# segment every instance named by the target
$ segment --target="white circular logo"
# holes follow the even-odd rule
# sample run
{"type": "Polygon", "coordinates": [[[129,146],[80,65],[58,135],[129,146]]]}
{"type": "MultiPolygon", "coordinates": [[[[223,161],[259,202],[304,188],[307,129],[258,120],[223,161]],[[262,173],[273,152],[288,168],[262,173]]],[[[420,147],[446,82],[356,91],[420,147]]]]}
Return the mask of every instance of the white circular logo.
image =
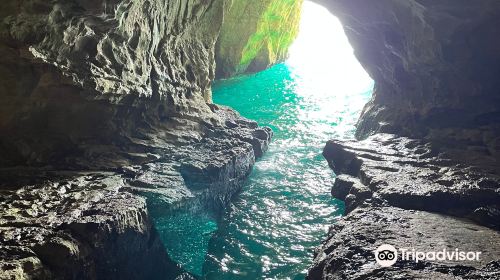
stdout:
{"type": "Polygon", "coordinates": [[[386,244],[382,244],[384,245],[379,246],[375,252],[375,256],[377,263],[383,267],[387,267],[391,266],[395,264],[397,260],[397,251],[395,247],[391,245],[386,244]]]}

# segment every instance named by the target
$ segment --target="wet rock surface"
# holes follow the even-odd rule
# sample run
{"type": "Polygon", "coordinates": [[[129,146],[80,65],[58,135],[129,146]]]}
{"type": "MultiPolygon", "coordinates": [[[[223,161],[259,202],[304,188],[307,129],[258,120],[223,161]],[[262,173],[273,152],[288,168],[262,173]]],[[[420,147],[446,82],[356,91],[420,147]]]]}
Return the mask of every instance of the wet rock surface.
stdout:
{"type": "Polygon", "coordinates": [[[272,135],[271,131],[241,117],[231,109],[211,104],[211,82],[215,75],[214,52],[215,44],[229,0],[132,1],[128,0],[96,1],[24,1],[8,0],[3,2],[0,14],[0,216],[0,279],[154,279],[191,278],[169,259],[152,223],[151,211],[168,214],[168,209],[194,203],[220,210],[239,189],[241,181],[250,171],[256,158],[264,153],[272,135]]]}
{"type": "Polygon", "coordinates": [[[498,115],[500,104],[498,94],[499,37],[497,28],[500,11],[500,5],[494,1],[441,0],[437,1],[411,0],[407,1],[391,0],[374,1],[366,0],[317,0],[340,19],[357,58],[376,83],[371,101],[365,107],[357,124],[356,137],[364,141],[330,141],[325,147],[324,156],[338,176],[332,190],[332,196],[345,201],[347,215],[340,225],[333,228],[328,239],[318,252],[316,262],[309,275],[310,279],[496,279],[500,270],[498,252],[491,258],[484,257],[491,263],[444,264],[439,262],[417,264],[398,261],[395,268],[382,268],[373,262],[373,250],[384,243],[400,246],[423,246],[425,250],[446,246],[455,246],[483,248],[487,253],[498,244],[498,231],[500,227],[500,173],[498,141],[500,134],[498,115]]]}
{"type": "Polygon", "coordinates": [[[500,274],[499,235],[500,223],[500,177],[497,172],[487,170],[477,166],[465,165],[457,160],[451,159],[445,148],[435,147],[427,142],[389,134],[377,134],[362,141],[329,141],[322,153],[338,176],[332,189],[333,196],[346,202],[346,216],[340,223],[333,226],[325,243],[318,249],[314,265],[309,273],[309,279],[421,279],[462,279],[496,279],[500,274]],[[428,251],[437,251],[445,249],[483,252],[479,262],[454,262],[429,261],[417,264],[412,261],[398,261],[393,268],[383,268],[375,262],[374,250],[382,244],[390,244],[398,248],[412,248],[428,251]]]}
{"type": "Polygon", "coordinates": [[[207,126],[222,125],[224,121],[217,118],[208,105],[211,101],[211,82],[214,77],[214,47],[222,22],[226,1],[134,1],[126,0],[98,2],[94,1],[27,1],[8,0],[1,11],[0,34],[0,135],[0,166],[36,166],[51,165],[66,168],[69,164],[80,170],[90,164],[94,168],[118,167],[138,161],[134,154],[144,152],[147,147],[161,147],[171,144],[188,143],[202,139],[207,126]]]}
{"type": "Polygon", "coordinates": [[[2,191],[0,224],[0,246],[2,250],[0,279],[93,279],[105,277],[112,279],[132,279],[144,276],[153,279],[161,279],[160,275],[179,274],[181,270],[169,259],[149,219],[145,199],[123,191],[126,182],[117,175],[107,173],[67,174],[71,179],[25,187],[15,191],[2,191]]]}
{"type": "Polygon", "coordinates": [[[320,247],[316,257],[314,266],[309,272],[307,279],[498,279],[500,275],[500,262],[498,254],[500,237],[498,232],[472,223],[467,221],[439,214],[414,210],[406,210],[390,206],[384,206],[366,205],[353,211],[344,219],[332,227],[328,240],[320,247]],[[399,261],[391,267],[387,268],[382,267],[375,261],[374,252],[380,244],[390,244],[398,248],[404,248],[438,252],[444,249],[453,251],[457,248],[464,251],[481,252],[480,261],[421,261],[417,263],[412,260],[399,261]]]}
{"type": "Polygon", "coordinates": [[[170,260],[151,220],[150,212],[167,214],[170,209],[195,203],[207,208],[220,209],[226,205],[230,198],[240,190],[241,182],[251,170],[255,160],[255,155],[260,155],[267,149],[272,133],[269,128],[258,128],[256,123],[242,118],[230,109],[213,105],[212,109],[217,113],[225,116],[229,126],[215,128],[210,132],[211,136],[197,143],[157,151],[149,163],[123,167],[119,170],[102,172],[83,172],[48,170],[39,173],[38,178],[32,171],[8,169],[3,172],[8,177],[15,173],[20,176],[3,181],[0,208],[1,279],[20,279],[33,277],[43,279],[172,279],[176,277],[191,277],[170,260]],[[32,185],[24,186],[23,176],[34,180],[32,185]]]}

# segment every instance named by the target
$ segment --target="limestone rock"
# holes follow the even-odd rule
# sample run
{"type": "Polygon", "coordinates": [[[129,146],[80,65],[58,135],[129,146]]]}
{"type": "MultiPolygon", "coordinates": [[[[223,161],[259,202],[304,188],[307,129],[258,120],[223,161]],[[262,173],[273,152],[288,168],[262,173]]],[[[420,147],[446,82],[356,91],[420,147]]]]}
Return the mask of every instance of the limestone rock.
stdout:
{"type": "Polygon", "coordinates": [[[209,207],[220,209],[240,190],[242,181],[250,171],[256,158],[266,151],[273,132],[239,116],[233,109],[211,104],[210,84],[214,77],[214,49],[228,1],[177,0],[45,1],[40,0],[26,1],[7,0],[3,2],[0,16],[0,279],[193,279],[169,258],[152,220],[155,215],[168,215],[168,209],[198,202],[207,212],[209,207]]]}
{"type": "Polygon", "coordinates": [[[283,61],[288,55],[288,49],[297,35],[299,30],[300,17],[303,0],[260,0],[251,2],[243,0],[234,0],[224,18],[224,22],[217,42],[215,55],[216,63],[216,76],[221,79],[244,73],[261,71],[276,63],[283,61]]]}
{"type": "Polygon", "coordinates": [[[500,54],[497,30],[500,8],[497,2],[486,0],[473,1],[457,0],[430,1],[418,0],[403,1],[395,0],[316,0],[338,16],[359,61],[375,81],[375,89],[371,101],[366,105],[358,122],[356,136],[364,141],[329,141],[323,153],[330,166],[338,176],[332,190],[332,196],[345,201],[347,215],[340,224],[334,226],[329,237],[318,251],[315,262],[309,273],[309,279],[498,279],[500,269],[498,253],[494,253],[485,259],[491,263],[445,264],[438,262],[414,263],[398,261],[394,268],[382,268],[373,262],[373,250],[382,243],[419,247],[415,240],[428,249],[446,246],[475,247],[488,253],[497,243],[500,220],[500,170],[498,149],[500,100],[497,91],[500,85],[497,77],[500,54]]]}
{"type": "Polygon", "coordinates": [[[101,2],[73,0],[69,1],[24,1],[8,0],[3,3],[0,26],[0,132],[0,165],[5,166],[28,165],[35,166],[52,165],[82,167],[77,161],[103,162],[109,168],[133,162],[134,153],[144,152],[144,146],[161,146],[200,140],[206,126],[221,125],[226,121],[218,119],[207,104],[211,102],[211,82],[214,77],[214,47],[222,21],[226,0],[203,1],[199,0],[187,1],[134,1],[126,0],[101,2]]]}
{"type": "Polygon", "coordinates": [[[388,134],[379,133],[362,141],[329,141],[325,147],[323,155],[337,175],[332,191],[332,196],[345,201],[346,216],[337,224],[333,225],[328,238],[318,250],[308,279],[364,279],[368,278],[397,279],[496,279],[500,274],[500,260],[496,246],[499,242],[500,216],[500,177],[496,171],[470,164],[466,165],[448,156],[447,149],[424,141],[388,134]],[[463,263],[444,263],[440,261],[420,263],[399,260],[393,268],[383,268],[374,261],[374,251],[380,244],[390,244],[400,248],[412,248],[430,251],[448,248],[484,252],[481,262],[463,263]]]}
{"type": "Polygon", "coordinates": [[[328,8],[340,19],[357,58],[375,81],[375,91],[371,101],[366,105],[358,122],[357,137],[362,139],[375,132],[393,133],[420,138],[424,137],[441,142],[445,145],[454,145],[465,151],[471,145],[477,146],[475,151],[485,154],[492,153],[498,157],[497,140],[499,136],[500,100],[497,93],[500,81],[497,77],[500,58],[500,42],[497,28],[500,16],[500,6],[497,1],[483,0],[474,1],[460,0],[444,0],[436,1],[414,0],[405,1],[395,0],[372,1],[368,0],[315,0],[328,8]]]}
{"type": "Polygon", "coordinates": [[[307,279],[456,279],[497,279],[500,275],[499,265],[500,261],[498,254],[500,237],[498,232],[469,222],[443,215],[433,213],[389,207],[370,207],[357,208],[345,218],[331,228],[329,238],[319,249],[315,258],[313,269],[309,271],[307,279]],[[393,267],[383,268],[376,263],[374,252],[381,244],[389,244],[398,248],[437,252],[447,249],[453,251],[456,247],[462,251],[481,252],[479,261],[435,261],[429,260],[417,263],[413,261],[398,261],[393,267]]]}
{"type": "Polygon", "coordinates": [[[224,126],[215,126],[205,131],[206,137],[195,143],[157,148],[154,155],[146,158],[141,164],[123,166],[117,170],[106,172],[87,171],[73,172],[53,170],[14,168],[0,170],[0,246],[2,250],[0,257],[0,279],[20,278],[77,279],[173,279],[192,279],[170,259],[156,229],[152,224],[152,219],[168,215],[172,209],[194,205],[206,211],[213,209],[220,211],[241,188],[243,181],[251,170],[257,157],[267,150],[272,134],[270,128],[259,128],[255,122],[243,118],[229,108],[210,105],[212,112],[227,122],[224,126]]]}
{"type": "Polygon", "coordinates": [[[491,214],[489,220],[495,222],[484,225],[494,228],[500,229],[500,221],[495,211],[485,209],[500,209],[500,176],[495,173],[488,173],[483,170],[473,166],[467,166],[449,158],[445,152],[421,141],[388,134],[378,134],[361,141],[329,141],[324,150],[324,155],[335,172],[342,175],[338,176],[332,191],[336,197],[343,200],[351,193],[357,198],[352,202],[359,204],[370,198],[398,207],[408,209],[415,209],[449,214],[464,217],[474,218],[479,211],[486,215],[491,214]]]}
{"type": "Polygon", "coordinates": [[[70,178],[56,182],[48,182],[23,188],[13,191],[2,191],[0,224],[0,246],[2,250],[0,279],[62,279],[93,279],[105,277],[109,279],[134,279],[145,276],[152,279],[159,279],[163,275],[173,275],[180,274],[181,270],[169,259],[150,222],[144,199],[121,190],[124,182],[119,176],[108,174],[72,174],[70,178]]]}

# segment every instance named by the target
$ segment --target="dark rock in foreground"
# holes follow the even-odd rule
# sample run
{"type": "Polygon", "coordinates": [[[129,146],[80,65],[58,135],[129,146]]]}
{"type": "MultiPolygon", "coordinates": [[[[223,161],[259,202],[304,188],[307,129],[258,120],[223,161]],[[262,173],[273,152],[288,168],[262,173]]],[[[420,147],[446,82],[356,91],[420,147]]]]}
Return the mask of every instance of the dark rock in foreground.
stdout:
{"type": "Polygon", "coordinates": [[[149,219],[145,199],[123,191],[124,181],[120,176],[105,173],[99,174],[95,173],[86,175],[80,174],[76,178],[22,188],[13,192],[3,192],[2,197],[0,223],[1,223],[0,240],[2,254],[0,261],[0,279],[93,279],[105,277],[109,279],[136,279],[142,277],[155,280],[159,275],[178,274],[181,270],[170,261],[149,219]]]}
{"type": "Polygon", "coordinates": [[[388,134],[378,134],[362,141],[329,141],[323,153],[330,166],[338,175],[332,191],[332,196],[345,201],[347,215],[340,223],[332,227],[329,237],[317,252],[314,264],[309,273],[308,279],[423,279],[496,279],[500,276],[499,235],[500,223],[500,177],[494,172],[488,173],[477,167],[465,165],[450,158],[444,148],[434,148],[428,143],[388,134]],[[481,262],[444,263],[439,261],[431,261],[419,263],[398,261],[393,268],[383,268],[375,262],[374,251],[380,244],[390,244],[398,248],[413,248],[428,251],[456,248],[465,251],[482,251],[481,262]]]}
{"type": "Polygon", "coordinates": [[[225,13],[231,2],[227,0],[199,1],[170,0],[56,1],[35,0],[31,1],[5,0],[2,4],[0,34],[0,279],[7,279],[171,279],[184,273],[168,257],[152,224],[151,214],[168,215],[169,209],[192,204],[200,205],[202,209],[220,209],[240,188],[242,179],[250,172],[256,158],[262,155],[270,141],[271,131],[241,117],[233,110],[211,104],[211,84],[215,73],[214,48],[225,13]]]}
{"type": "Polygon", "coordinates": [[[329,238],[320,248],[316,257],[314,266],[309,272],[308,279],[498,279],[500,275],[500,265],[498,253],[500,249],[500,234],[496,231],[453,217],[423,211],[407,210],[389,206],[379,206],[367,205],[353,211],[331,229],[329,238]],[[398,261],[393,267],[384,268],[377,264],[373,251],[381,244],[390,244],[398,248],[413,248],[426,251],[442,251],[444,248],[454,250],[459,247],[462,251],[482,252],[479,262],[471,261],[459,262],[453,261],[441,262],[425,261],[417,263],[410,261],[398,261]]]}
{"type": "Polygon", "coordinates": [[[267,149],[272,133],[269,128],[259,128],[256,123],[242,118],[232,110],[214,105],[212,110],[227,122],[227,126],[213,127],[200,142],[182,146],[153,149],[150,162],[125,167],[118,171],[90,172],[14,169],[2,170],[2,186],[0,206],[0,279],[175,279],[191,279],[169,257],[151,221],[150,210],[167,216],[169,209],[192,203],[208,208],[221,209],[240,188],[242,180],[248,175],[255,161],[256,155],[261,155],[267,149]],[[27,186],[23,178],[35,181],[27,186]]]}

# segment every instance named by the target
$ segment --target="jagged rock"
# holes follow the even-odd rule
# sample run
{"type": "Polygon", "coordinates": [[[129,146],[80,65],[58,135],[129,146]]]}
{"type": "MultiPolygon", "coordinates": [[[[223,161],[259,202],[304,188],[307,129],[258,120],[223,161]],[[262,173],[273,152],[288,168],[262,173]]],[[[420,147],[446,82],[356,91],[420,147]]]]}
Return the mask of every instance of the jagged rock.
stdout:
{"type": "Polygon", "coordinates": [[[467,167],[456,161],[449,159],[446,153],[441,152],[427,143],[420,141],[388,134],[378,134],[362,141],[329,141],[324,150],[324,155],[330,165],[337,174],[347,174],[338,176],[332,191],[336,197],[343,200],[352,195],[346,209],[353,209],[349,203],[360,204],[363,200],[373,197],[391,205],[407,209],[414,209],[445,213],[458,216],[474,218],[484,214],[482,220],[491,222],[484,225],[500,229],[500,220],[496,219],[497,215],[495,210],[485,209],[500,209],[500,177],[495,174],[489,174],[471,166],[467,167]]]}
{"type": "Polygon", "coordinates": [[[244,119],[229,108],[211,105],[215,113],[224,117],[230,125],[224,128],[215,127],[212,131],[207,132],[207,137],[197,143],[178,147],[165,153],[161,159],[135,168],[129,168],[127,173],[130,190],[139,194],[146,195],[153,203],[158,205],[165,210],[184,204],[193,199],[212,208],[219,208],[226,205],[234,194],[240,191],[242,181],[247,177],[253,166],[256,158],[260,157],[267,149],[272,137],[272,131],[267,127],[259,128],[255,122],[244,119]]]}
{"type": "Polygon", "coordinates": [[[17,277],[36,277],[54,279],[172,279],[178,276],[182,279],[189,279],[177,265],[169,259],[155,229],[151,224],[152,216],[169,214],[169,210],[190,204],[202,205],[205,209],[214,208],[219,210],[227,204],[232,196],[240,190],[243,180],[249,173],[255,161],[256,155],[266,150],[273,132],[268,128],[258,128],[256,123],[242,118],[229,108],[212,105],[213,114],[223,115],[232,126],[228,127],[214,127],[206,133],[207,137],[196,143],[156,150],[158,156],[144,164],[124,167],[119,171],[100,173],[92,172],[82,173],[52,171],[39,174],[38,181],[30,171],[25,176],[36,182],[32,186],[18,187],[14,185],[9,188],[10,180],[22,186],[27,182],[18,179],[26,171],[11,169],[5,174],[19,173],[19,177],[14,177],[2,182],[2,198],[0,202],[0,246],[5,250],[0,259],[1,270],[0,279],[8,279],[13,275],[17,277]]]}
{"type": "Polygon", "coordinates": [[[496,231],[459,219],[443,215],[421,211],[411,210],[405,210],[398,208],[366,205],[355,210],[331,228],[328,239],[317,251],[313,267],[309,272],[307,279],[441,279],[497,279],[500,275],[500,258],[498,254],[500,243],[500,234],[496,231]],[[436,261],[428,260],[417,263],[413,261],[399,261],[392,267],[384,268],[376,263],[374,252],[380,244],[390,244],[397,248],[414,249],[426,252],[434,251],[438,252],[444,249],[453,251],[457,248],[461,251],[482,252],[479,261],[436,261]]]}
{"type": "Polygon", "coordinates": [[[362,184],[359,180],[348,175],[342,175],[337,176],[337,177],[331,191],[333,197],[345,202],[345,212],[349,212],[357,207],[361,203],[365,200],[371,198],[373,194],[371,190],[366,186],[362,184]]]}
{"type": "Polygon", "coordinates": [[[465,165],[459,161],[450,158],[445,147],[435,147],[427,142],[389,134],[377,134],[362,141],[329,141],[322,152],[329,165],[338,175],[332,190],[332,196],[345,201],[346,216],[339,223],[334,225],[325,243],[318,249],[314,264],[309,272],[309,279],[421,279],[495,279],[500,276],[500,259],[498,252],[500,221],[498,214],[500,207],[500,177],[496,172],[488,173],[485,169],[465,165]],[[412,248],[430,251],[448,248],[483,252],[481,262],[469,263],[445,263],[438,261],[418,264],[408,261],[398,261],[393,268],[383,268],[375,263],[373,251],[380,245],[385,243],[401,248],[412,248]]]}
{"type": "Polygon", "coordinates": [[[498,243],[498,231],[500,227],[500,170],[498,149],[500,100],[497,93],[499,82],[497,78],[500,43],[496,26],[500,15],[500,5],[494,1],[484,0],[473,1],[459,0],[428,1],[420,0],[399,1],[395,0],[316,0],[338,16],[359,61],[375,81],[373,99],[365,106],[357,126],[356,137],[364,141],[329,141],[323,154],[338,176],[331,192],[334,196],[345,201],[347,215],[339,226],[335,226],[325,244],[319,249],[315,264],[308,275],[312,279],[498,279],[500,268],[498,254],[493,254],[492,263],[475,266],[459,264],[425,263],[420,265],[398,262],[395,268],[382,268],[374,264],[372,250],[385,241],[399,245],[414,244],[416,240],[430,248],[448,245],[469,248],[477,247],[487,252],[498,243]]]}
{"type": "Polygon", "coordinates": [[[94,168],[112,168],[143,161],[145,157],[136,157],[135,154],[146,154],[147,147],[158,147],[201,140],[205,127],[224,124],[225,120],[218,119],[207,104],[211,102],[211,82],[214,77],[214,47],[222,21],[226,0],[204,1],[137,1],[123,0],[102,2],[73,0],[50,2],[38,0],[27,2],[9,0],[4,3],[0,25],[0,120],[0,165],[5,166],[28,165],[34,166],[53,165],[82,169],[91,164],[94,168]]]}
{"type": "Polygon", "coordinates": [[[211,104],[211,82],[214,77],[214,47],[229,0],[203,1],[199,0],[149,1],[116,0],[108,1],[25,1],[7,0],[2,4],[0,28],[0,136],[0,247],[0,278],[71,279],[185,279],[192,278],[170,260],[152,222],[152,213],[166,215],[168,209],[202,201],[204,207],[220,208],[240,189],[243,178],[250,172],[255,160],[267,149],[272,133],[269,128],[259,128],[256,123],[242,118],[231,109],[211,104]]]}
{"type": "MultiPolygon", "coordinates": [[[[169,260],[150,221],[150,209],[178,207],[190,202],[221,206],[239,189],[241,180],[249,171],[256,157],[265,152],[271,132],[237,116],[231,109],[211,105],[210,83],[214,76],[214,48],[229,0],[202,1],[133,1],[129,0],[95,1],[22,1],[8,0],[2,3],[0,33],[0,159],[2,181],[0,204],[0,262],[2,278],[107,278],[190,277],[169,260]],[[86,173],[65,172],[61,170],[82,170],[86,173]]],[[[342,275],[364,278],[384,277],[415,278],[427,272],[426,277],[498,278],[499,261],[477,267],[439,267],[435,264],[403,267],[400,271],[371,269],[364,259],[350,257],[368,256],[368,247],[336,247],[337,242],[378,237],[385,225],[372,223],[382,217],[400,221],[386,233],[392,238],[403,227],[419,229],[430,239],[429,226],[448,223],[455,229],[474,229],[493,239],[494,246],[487,248],[474,231],[466,230],[468,241],[489,250],[498,243],[490,229],[471,224],[470,220],[491,228],[499,228],[499,171],[500,139],[497,67],[499,59],[497,28],[500,11],[499,5],[489,0],[400,1],[396,0],[335,0],[322,2],[339,16],[360,61],[376,81],[376,89],[359,122],[358,138],[376,132],[394,132],[432,140],[432,146],[425,142],[391,136],[379,136],[360,143],[331,142],[325,154],[331,166],[340,174],[332,194],[345,200],[349,212],[342,230],[350,234],[332,236],[318,256],[310,277],[333,278],[342,275]],[[464,218],[460,220],[422,211],[431,211],[464,218]]],[[[272,62],[272,56],[283,57],[284,52],[265,47],[260,55],[248,54],[231,62],[258,69],[272,62]]],[[[452,244],[463,245],[445,231],[441,239],[452,244]]]]}
{"type": "Polygon", "coordinates": [[[357,136],[362,138],[375,132],[393,133],[419,138],[424,136],[449,146],[454,145],[460,150],[471,155],[478,152],[485,154],[492,153],[498,158],[498,139],[500,131],[500,99],[497,93],[500,81],[497,77],[500,54],[500,41],[497,27],[500,20],[500,6],[496,1],[484,0],[471,1],[465,0],[442,0],[438,1],[410,0],[406,1],[394,0],[373,1],[369,0],[316,0],[338,16],[359,61],[375,81],[375,91],[371,100],[366,106],[358,123],[357,136]],[[468,150],[472,146],[478,146],[474,151],[468,150]]]}
{"type": "Polygon", "coordinates": [[[2,253],[0,260],[0,279],[95,279],[99,278],[116,279],[136,279],[140,277],[162,280],[161,276],[181,274],[181,269],[169,259],[149,219],[145,199],[122,191],[125,182],[118,175],[104,174],[74,174],[71,179],[20,188],[14,191],[2,191],[2,200],[0,206],[0,245],[2,253]]]}

